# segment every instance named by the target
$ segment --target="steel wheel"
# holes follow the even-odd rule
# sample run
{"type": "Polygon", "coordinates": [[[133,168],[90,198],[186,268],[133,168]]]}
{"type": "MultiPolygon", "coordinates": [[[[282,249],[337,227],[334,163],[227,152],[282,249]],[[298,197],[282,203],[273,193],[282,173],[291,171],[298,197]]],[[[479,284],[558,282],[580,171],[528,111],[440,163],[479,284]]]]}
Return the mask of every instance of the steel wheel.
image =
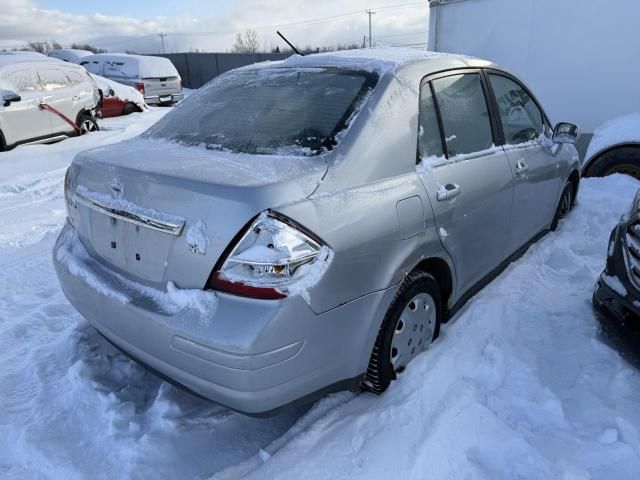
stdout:
{"type": "Polygon", "coordinates": [[[402,312],[396,325],[391,344],[389,355],[390,360],[395,372],[399,373],[403,371],[408,363],[431,343],[434,333],[437,315],[434,298],[429,294],[424,292],[418,294],[410,300],[402,312]]]}
{"type": "Polygon", "coordinates": [[[417,271],[407,275],[385,315],[376,339],[362,386],[365,390],[377,394],[383,393],[398,374],[402,372],[413,358],[425,349],[438,337],[443,308],[439,285],[433,276],[425,272],[417,271]]]}
{"type": "Polygon", "coordinates": [[[88,133],[92,132],[97,131],[97,126],[95,122],[93,120],[89,119],[84,119],[79,126],[81,130],[82,134],[88,133]]]}

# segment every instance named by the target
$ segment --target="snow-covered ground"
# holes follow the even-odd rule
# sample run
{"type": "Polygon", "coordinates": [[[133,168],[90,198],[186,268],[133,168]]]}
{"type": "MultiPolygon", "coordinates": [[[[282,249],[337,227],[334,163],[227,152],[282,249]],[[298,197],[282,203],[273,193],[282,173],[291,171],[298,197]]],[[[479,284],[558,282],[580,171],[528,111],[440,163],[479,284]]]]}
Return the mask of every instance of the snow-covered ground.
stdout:
{"type": "Polygon", "coordinates": [[[164,479],[245,478],[330,479],[345,478],[460,479],[636,479],[640,474],[640,373],[600,340],[590,299],[595,280],[604,265],[609,232],[629,205],[639,184],[628,177],[583,180],[578,205],[557,233],[549,234],[466,305],[427,352],[418,357],[382,397],[338,393],[310,407],[298,408],[269,419],[249,418],[183,392],[150,375],[104,341],[67,303],[58,286],[49,255],[64,218],[62,185],[65,169],[75,153],[91,146],[113,142],[136,135],[169,110],[152,108],[151,112],[104,120],[101,132],[50,146],[31,146],[0,154],[0,394],[0,478],[23,479],[145,478],[164,479]]]}

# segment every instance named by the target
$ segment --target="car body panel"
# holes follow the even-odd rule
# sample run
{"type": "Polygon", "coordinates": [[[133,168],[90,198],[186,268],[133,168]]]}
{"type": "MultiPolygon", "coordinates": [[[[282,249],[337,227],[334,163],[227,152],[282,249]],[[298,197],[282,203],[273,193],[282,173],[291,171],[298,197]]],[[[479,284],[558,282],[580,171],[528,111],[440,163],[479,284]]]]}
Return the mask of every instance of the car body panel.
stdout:
{"type": "MultiPolygon", "coordinates": [[[[451,274],[451,295],[445,299],[449,309],[510,255],[510,227],[513,216],[514,176],[505,150],[499,145],[486,152],[417,169],[418,109],[420,86],[425,76],[449,70],[499,68],[487,61],[409,51],[396,58],[396,51],[374,50],[302,57],[246,68],[344,68],[374,72],[380,79],[332,150],[311,157],[238,154],[158,140],[147,136],[81,154],[72,162],[67,185],[75,227],[66,226],[54,250],[54,262],[66,296],[105,336],[147,364],[201,394],[244,412],[256,413],[275,408],[364,374],[384,316],[406,275],[425,262],[436,260],[447,265],[451,274]],[[295,294],[279,300],[257,300],[203,289],[208,278],[255,217],[267,209],[282,216],[292,225],[309,232],[334,253],[329,266],[303,296],[295,294]],[[144,230],[77,200],[86,194],[120,209],[180,223],[180,229],[173,232],[144,230]],[[205,225],[208,244],[205,253],[190,249],[185,238],[198,222],[205,225]],[[437,201],[438,184],[457,182],[465,192],[453,201],[437,201]],[[184,294],[201,300],[176,306],[172,291],[177,287],[184,294]],[[199,310],[200,301],[217,305],[199,310]]],[[[557,202],[557,191],[572,171],[573,147],[556,145],[548,151],[554,170],[535,170],[532,185],[548,180],[540,194],[553,196],[547,203],[557,202]]],[[[198,101],[197,93],[175,111],[198,101]]]]}

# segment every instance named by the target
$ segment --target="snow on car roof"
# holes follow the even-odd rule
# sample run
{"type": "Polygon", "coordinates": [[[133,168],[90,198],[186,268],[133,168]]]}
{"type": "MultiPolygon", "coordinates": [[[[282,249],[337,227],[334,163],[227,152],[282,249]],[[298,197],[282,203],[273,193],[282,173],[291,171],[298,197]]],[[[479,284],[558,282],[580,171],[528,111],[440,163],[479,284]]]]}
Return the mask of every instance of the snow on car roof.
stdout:
{"type": "Polygon", "coordinates": [[[108,61],[122,62],[124,67],[123,73],[130,75],[135,75],[139,73],[142,77],[150,76],[160,76],[164,77],[177,76],[178,73],[173,64],[169,59],[163,57],[143,55],[139,55],[119,53],[104,53],[87,56],[83,58],[83,62],[102,61],[108,61]]]}
{"type": "Polygon", "coordinates": [[[479,61],[476,58],[460,55],[433,52],[414,48],[390,47],[375,47],[314,54],[302,56],[294,55],[280,62],[266,62],[259,65],[270,66],[276,64],[293,67],[330,66],[341,67],[349,67],[361,70],[379,73],[396,70],[402,66],[421,61],[433,59],[442,59],[457,60],[465,64],[479,61]]]}
{"type": "Polygon", "coordinates": [[[34,55],[35,52],[0,52],[0,68],[1,68],[19,63],[30,62],[59,62],[60,60],[42,55],[38,54],[34,55]]]}

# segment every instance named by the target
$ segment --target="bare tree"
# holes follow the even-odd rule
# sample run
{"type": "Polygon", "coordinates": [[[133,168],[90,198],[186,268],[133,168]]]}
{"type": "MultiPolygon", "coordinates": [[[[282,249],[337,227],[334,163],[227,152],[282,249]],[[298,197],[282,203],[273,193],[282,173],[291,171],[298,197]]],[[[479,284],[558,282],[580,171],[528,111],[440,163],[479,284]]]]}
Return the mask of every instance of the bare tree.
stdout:
{"type": "Polygon", "coordinates": [[[257,32],[253,30],[247,30],[243,33],[238,33],[231,51],[234,53],[257,53],[259,50],[259,40],[257,32]]]}
{"type": "Polygon", "coordinates": [[[106,53],[105,49],[98,48],[92,45],[88,44],[73,43],[70,48],[74,49],[85,50],[90,51],[96,54],[99,53],[106,53]]]}

